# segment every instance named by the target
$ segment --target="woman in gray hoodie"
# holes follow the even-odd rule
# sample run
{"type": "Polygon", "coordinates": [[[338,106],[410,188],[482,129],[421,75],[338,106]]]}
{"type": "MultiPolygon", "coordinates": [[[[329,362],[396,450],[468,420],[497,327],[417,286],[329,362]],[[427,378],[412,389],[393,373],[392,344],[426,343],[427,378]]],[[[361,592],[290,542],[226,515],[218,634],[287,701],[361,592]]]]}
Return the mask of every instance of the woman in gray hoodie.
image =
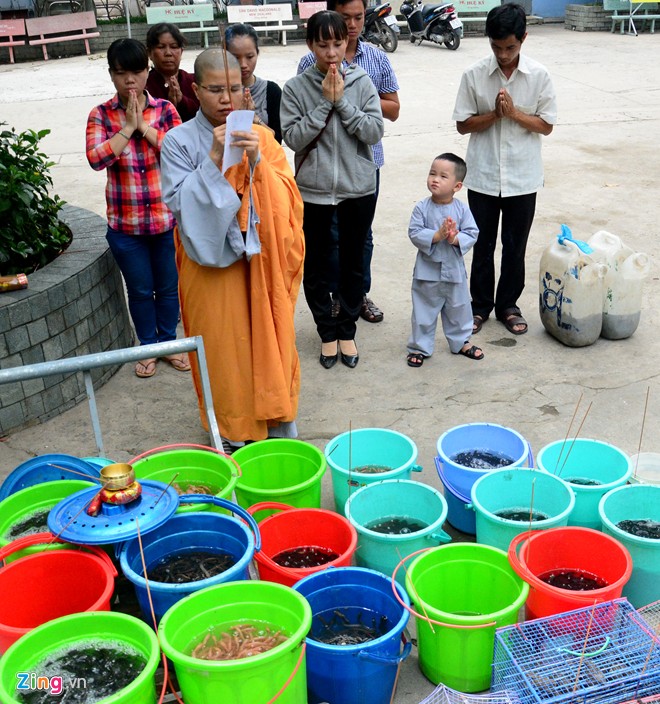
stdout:
{"type": "Polygon", "coordinates": [[[320,364],[329,369],[340,359],[347,366],[354,369],[359,358],[355,340],[356,324],[362,302],[364,242],[375,210],[376,172],[371,146],[381,139],[384,129],[379,96],[371,80],[362,68],[352,64],[343,74],[341,68],[348,41],[347,27],[342,17],[336,12],[322,11],[311,16],[307,28],[307,45],[315,55],[316,63],[284,85],[281,106],[281,123],[284,142],[295,151],[296,181],[304,202],[304,229],[306,245],[303,283],[306,299],[314,318],[322,344],[320,364]],[[335,211],[339,230],[339,279],[338,296],[341,306],[338,316],[332,317],[329,264],[332,245],[331,228],[335,211]]]}

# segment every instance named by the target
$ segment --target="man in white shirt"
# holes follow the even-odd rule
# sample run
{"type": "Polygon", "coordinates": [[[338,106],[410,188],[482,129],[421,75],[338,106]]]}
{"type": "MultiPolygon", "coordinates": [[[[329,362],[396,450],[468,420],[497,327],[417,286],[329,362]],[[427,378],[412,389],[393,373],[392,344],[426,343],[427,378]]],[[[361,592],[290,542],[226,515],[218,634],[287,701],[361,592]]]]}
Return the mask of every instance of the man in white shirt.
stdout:
{"type": "Polygon", "coordinates": [[[459,134],[471,134],[466,155],[468,202],[479,229],[479,237],[474,247],[470,281],[474,333],[478,333],[492,311],[512,334],[526,334],[528,327],[517,304],[524,287],[526,245],[534,216],[537,190],[543,186],[543,168],[541,156],[541,136],[552,132],[557,112],[555,91],[545,66],[519,53],[527,35],[524,8],[512,3],[493,8],[487,15],[486,31],[493,54],[469,67],[462,76],[453,115],[459,134]],[[494,258],[500,215],[502,247],[500,275],[496,290],[494,258]]]}

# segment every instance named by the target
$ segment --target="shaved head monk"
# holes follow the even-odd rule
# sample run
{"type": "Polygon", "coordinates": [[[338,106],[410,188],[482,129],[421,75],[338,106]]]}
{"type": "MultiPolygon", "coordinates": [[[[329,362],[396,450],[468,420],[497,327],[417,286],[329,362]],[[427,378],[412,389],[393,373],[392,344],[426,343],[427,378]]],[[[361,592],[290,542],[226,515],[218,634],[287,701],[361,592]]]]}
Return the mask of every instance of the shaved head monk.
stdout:
{"type": "MultiPolygon", "coordinates": [[[[203,336],[216,412],[226,453],[247,442],[273,437],[297,437],[296,419],[300,381],[299,362],[295,344],[294,312],[302,275],[304,248],[302,225],[303,206],[296,184],[281,146],[268,128],[254,123],[249,131],[228,131],[226,123],[231,111],[245,107],[240,67],[234,57],[216,48],[203,51],[195,61],[193,86],[201,107],[194,118],[168,134],[161,151],[163,198],[177,220],[175,239],[182,317],[186,336],[203,336]],[[243,152],[242,161],[223,171],[224,150],[226,141],[243,152]]],[[[199,377],[194,364],[193,371],[202,422],[206,425],[199,377]]]]}

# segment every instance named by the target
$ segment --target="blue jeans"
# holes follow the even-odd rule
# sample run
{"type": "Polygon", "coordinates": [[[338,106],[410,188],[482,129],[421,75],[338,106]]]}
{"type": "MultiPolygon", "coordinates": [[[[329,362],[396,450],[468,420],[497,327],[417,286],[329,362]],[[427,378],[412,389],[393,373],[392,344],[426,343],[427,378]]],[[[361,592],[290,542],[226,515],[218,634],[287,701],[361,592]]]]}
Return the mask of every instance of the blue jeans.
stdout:
{"type": "Polygon", "coordinates": [[[175,340],[179,313],[178,283],[173,236],[173,230],[157,235],[127,235],[108,227],[106,238],[112,253],[124,278],[127,288],[129,309],[140,345],[175,340]]]}

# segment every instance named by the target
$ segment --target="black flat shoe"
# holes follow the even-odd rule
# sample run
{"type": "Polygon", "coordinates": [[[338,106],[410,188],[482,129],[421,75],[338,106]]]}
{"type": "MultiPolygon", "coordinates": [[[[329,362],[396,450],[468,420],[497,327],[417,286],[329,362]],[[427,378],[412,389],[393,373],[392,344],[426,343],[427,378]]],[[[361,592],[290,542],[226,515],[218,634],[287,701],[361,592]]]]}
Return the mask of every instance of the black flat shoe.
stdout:
{"type": "Polygon", "coordinates": [[[338,355],[337,353],[331,356],[327,356],[321,353],[319,359],[320,363],[325,369],[329,369],[333,367],[337,363],[338,359],[338,355]]]}
{"type": "Polygon", "coordinates": [[[347,355],[342,352],[341,355],[341,360],[344,365],[350,368],[355,368],[359,360],[359,354],[351,355],[347,355]]]}

